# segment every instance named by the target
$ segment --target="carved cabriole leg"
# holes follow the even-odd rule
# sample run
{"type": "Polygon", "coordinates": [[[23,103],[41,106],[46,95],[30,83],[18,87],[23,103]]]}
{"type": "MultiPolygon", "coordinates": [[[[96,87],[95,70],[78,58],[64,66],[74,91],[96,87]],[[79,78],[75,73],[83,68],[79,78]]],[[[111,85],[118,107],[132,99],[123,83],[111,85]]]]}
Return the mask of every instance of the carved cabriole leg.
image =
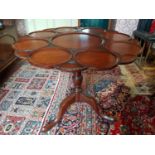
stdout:
{"type": "Polygon", "coordinates": [[[90,105],[99,116],[101,116],[99,109],[99,107],[96,102],[96,101],[93,97],[89,97],[83,94],[82,93],[82,89],[81,87],[83,78],[81,72],[82,71],[77,71],[79,72],[75,72],[73,76],[73,79],[75,88],[76,102],[85,102],[90,105]]]}
{"type": "Polygon", "coordinates": [[[80,96],[80,100],[81,102],[85,102],[90,105],[93,110],[100,116],[101,116],[101,115],[98,104],[97,104],[96,100],[92,97],[85,96],[85,95],[81,93],[80,96]]]}
{"type": "Polygon", "coordinates": [[[81,87],[82,81],[83,77],[82,79],[81,71],[76,71],[78,72],[74,72],[73,79],[74,84],[75,88],[75,93],[74,93],[71,95],[67,97],[63,100],[61,104],[57,115],[55,119],[54,120],[49,122],[44,126],[43,131],[44,132],[46,132],[56,125],[61,119],[68,108],[69,106],[75,102],[79,102],[80,100],[80,92],[82,91],[81,87]]]}
{"type": "Polygon", "coordinates": [[[55,119],[55,120],[49,122],[44,126],[43,131],[44,132],[46,132],[56,125],[61,119],[69,106],[73,103],[74,103],[75,99],[75,94],[74,94],[70,95],[70,96],[65,98],[62,102],[59,109],[58,113],[55,119]]]}
{"type": "Polygon", "coordinates": [[[82,71],[76,71],[78,72],[74,72],[73,79],[74,84],[75,88],[75,92],[69,96],[64,99],[61,104],[57,115],[55,119],[56,120],[51,121],[45,125],[44,129],[43,127],[43,132],[46,132],[56,125],[62,118],[64,114],[70,105],[74,103],[75,102],[85,102],[89,104],[100,117],[101,115],[100,109],[98,104],[97,106],[96,100],[92,97],[84,96],[86,95],[82,94],[82,89],[81,87],[83,78],[81,72],[82,71]]]}

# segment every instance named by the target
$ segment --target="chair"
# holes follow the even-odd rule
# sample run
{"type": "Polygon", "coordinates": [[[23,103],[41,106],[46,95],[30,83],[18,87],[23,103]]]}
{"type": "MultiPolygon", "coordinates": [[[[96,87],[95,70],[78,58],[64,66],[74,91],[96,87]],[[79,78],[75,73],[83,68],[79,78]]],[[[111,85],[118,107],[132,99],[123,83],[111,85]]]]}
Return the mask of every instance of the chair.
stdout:
{"type": "Polygon", "coordinates": [[[155,56],[152,56],[155,54],[155,50],[154,46],[155,42],[155,36],[154,32],[153,34],[146,32],[144,32],[136,30],[136,31],[133,32],[135,39],[137,39],[139,42],[143,49],[143,51],[139,59],[139,61],[137,61],[138,66],[142,69],[143,67],[145,68],[147,66],[154,67],[155,65],[155,56]]]}

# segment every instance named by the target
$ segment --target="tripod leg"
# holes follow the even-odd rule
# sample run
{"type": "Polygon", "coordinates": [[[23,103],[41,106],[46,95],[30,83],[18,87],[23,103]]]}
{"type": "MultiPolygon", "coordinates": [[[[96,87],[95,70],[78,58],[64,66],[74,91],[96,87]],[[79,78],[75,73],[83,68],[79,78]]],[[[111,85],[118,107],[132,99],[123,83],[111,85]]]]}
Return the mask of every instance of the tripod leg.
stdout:
{"type": "Polygon", "coordinates": [[[42,131],[45,132],[46,132],[56,125],[61,119],[69,106],[73,103],[75,102],[75,94],[73,94],[65,98],[62,102],[60,106],[59,111],[56,118],[53,120],[48,122],[44,127],[42,131]]]}
{"type": "Polygon", "coordinates": [[[81,93],[80,96],[80,101],[83,101],[90,105],[96,113],[100,116],[101,116],[100,112],[99,108],[100,109],[98,105],[97,104],[96,100],[92,97],[85,96],[85,95],[81,93]]]}
{"type": "Polygon", "coordinates": [[[102,114],[104,114],[101,110],[100,106],[97,104],[96,100],[92,97],[85,96],[84,94],[80,94],[80,101],[83,101],[90,105],[94,111],[95,111],[105,124],[107,124],[108,130],[107,128],[107,133],[106,133],[107,135],[110,129],[110,124],[114,122],[114,119],[105,115],[102,114]]]}

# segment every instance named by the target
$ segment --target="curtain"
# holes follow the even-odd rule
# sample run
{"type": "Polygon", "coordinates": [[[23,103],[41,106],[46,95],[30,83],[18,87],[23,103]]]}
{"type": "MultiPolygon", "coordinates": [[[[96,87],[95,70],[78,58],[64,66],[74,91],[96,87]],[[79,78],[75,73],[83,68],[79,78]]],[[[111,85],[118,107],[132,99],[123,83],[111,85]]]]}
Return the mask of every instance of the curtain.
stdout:
{"type": "Polygon", "coordinates": [[[133,35],[133,31],[137,29],[137,24],[138,26],[139,19],[117,19],[116,21],[115,30],[119,32],[127,34],[131,36],[133,35]]]}
{"type": "Polygon", "coordinates": [[[101,28],[108,29],[109,20],[107,19],[80,19],[80,26],[83,27],[97,27],[101,28]]]}
{"type": "Polygon", "coordinates": [[[40,30],[48,28],[53,28],[65,26],[78,26],[78,19],[25,19],[24,21],[26,28],[27,33],[29,33],[33,31],[40,30]]]}
{"type": "Polygon", "coordinates": [[[28,34],[25,24],[25,20],[23,19],[18,19],[15,21],[17,32],[17,33],[19,36],[23,36],[27,34],[28,34]]]}

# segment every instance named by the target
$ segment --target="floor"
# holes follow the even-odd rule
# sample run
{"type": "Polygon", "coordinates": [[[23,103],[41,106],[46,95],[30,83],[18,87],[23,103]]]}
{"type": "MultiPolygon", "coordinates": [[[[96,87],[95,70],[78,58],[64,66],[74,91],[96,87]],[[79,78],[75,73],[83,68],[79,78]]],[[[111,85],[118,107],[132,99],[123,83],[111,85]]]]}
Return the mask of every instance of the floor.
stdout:
{"type": "Polygon", "coordinates": [[[12,135],[13,134],[52,134],[84,135],[89,134],[93,135],[112,134],[114,135],[119,134],[154,134],[155,132],[154,125],[155,121],[154,117],[155,111],[154,112],[155,106],[152,101],[155,99],[151,96],[155,93],[155,87],[154,74],[150,73],[149,75],[139,69],[137,65],[134,63],[127,65],[121,65],[109,71],[91,72],[93,71],[88,70],[83,73],[84,75],[83,87],[86,94],[94,96],[104,111],[107,116],[115,118],[115,122],[111,125],[109,131],[107,124],[103,122],[103,120],[97,116],[93,110],[85,103],[76,103],[68,109],[61,122],[57,124],[54,128],[47,133],[43,133],[41,130],[42,128],[48,120],[54,119],[57,113],[61,100],[73,91],[73,86],[70,73],[62,72],[58,70],[47,70],[34,67],[23,61],[21,61],[3,75],[3,81],[0,87],[0,134],[12,135]],[[147,110],[143,110],[144,106],[147,110]],[[133,123],[133,119],[137,123],[133,123]],[[149,107],[152,107],[151,112],[149,107]]]}

